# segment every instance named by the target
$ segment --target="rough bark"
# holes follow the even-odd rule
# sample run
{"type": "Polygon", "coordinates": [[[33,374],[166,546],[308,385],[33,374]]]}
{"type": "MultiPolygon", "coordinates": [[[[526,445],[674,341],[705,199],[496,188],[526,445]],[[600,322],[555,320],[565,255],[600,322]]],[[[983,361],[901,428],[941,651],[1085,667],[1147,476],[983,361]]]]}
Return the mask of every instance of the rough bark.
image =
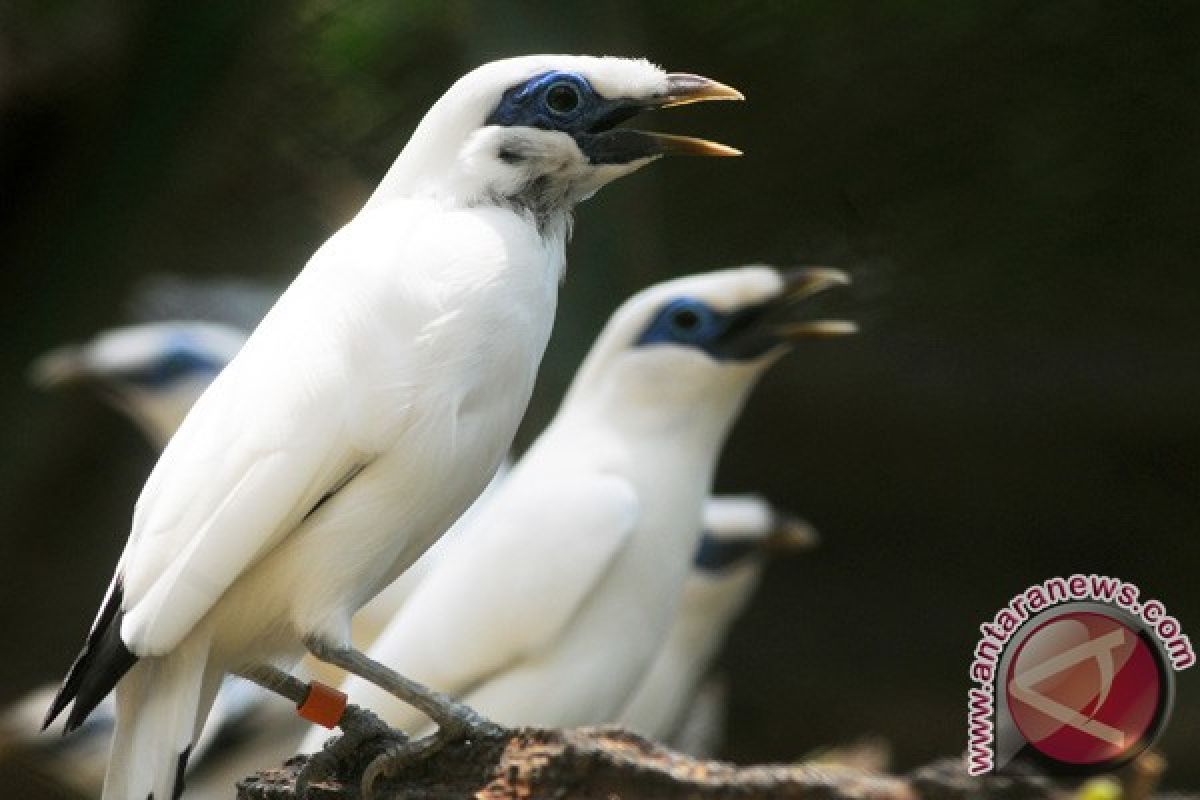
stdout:
{"type": "MultiPolygon", "coordinates": [[[[409,768],[376,786],[377,800],[442,800],[446,798],[475,798],[479,800],[538,800],[554,798],[609,800],[613,798],[659,798],[663,800],[721,798],[789,800],[948,800],[1065,798],[1069,795],[1039,777],[968,779],[957,760],[947,760],[899,778],[850,768],[818,765],[736,767],[724,763],[691,759],[631,733],[607,727],[564,731],[523,729],[490,739],[451,745],[424,763],[409,768]]],[[[294,779],[305,760],[300,755],[278,769],[265,771],[244,780],[238,787],[238,800],[300,800],[294,791],[294,779]]],[[[351,800],[360,796],[356,776],[363,765],[349,765],[345,777],[310,787],[306,800],[351,800]]],[[[364,762],[373,754],[363,753],[364,762]]]]}

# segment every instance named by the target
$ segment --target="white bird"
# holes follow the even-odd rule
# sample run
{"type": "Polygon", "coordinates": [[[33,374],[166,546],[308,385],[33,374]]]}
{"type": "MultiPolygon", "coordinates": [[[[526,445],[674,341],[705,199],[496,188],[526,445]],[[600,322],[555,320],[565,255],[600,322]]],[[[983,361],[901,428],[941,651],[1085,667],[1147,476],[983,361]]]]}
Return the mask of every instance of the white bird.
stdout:
{"type": "Polygon", "coordinates": [[[350,616],[415,560],[479,494],[502,460],[528,399],[554,314],[572,207],[606,184],[664,154],[732,155],[737,151],[701,140],[613,128],[640,110],[699,100],[741,98],[737,91],[698,76],[669,74],[643,60],[569,56],[533,56],[494,62],[465,75],[431,108],[363,211],[322,246],[172,436],[139,498],[128,543],[87,641],[47,714],[47,725],[73,701],[66,728],[74,729],[115,685],[118,719],[104,794],[106,800],[178,797],[190,749],[225,672],[239,673],[300,703],[303,711],[350,732],[380,733],[378,720],[315,686],[307,687],[271,665],[295,662],[304,651],[385,687],[434,718],[439,733],[391,753],[393,758],[415,758],[453,737],[493,729],[485,719],[363,656],[350,645],[350,616]]]}
{"type": "MultiPolygon", "coordinates": [[[[747,601],[761,571],[763,550],[813,545],[815,534],[806,523],[772,508],[763,498],[753,495],[710,497],[704,508],[704,533],[667,642],[631,704],[632,716],[619,718],[622,724],[694,754],[712,752],[710,742],[720,735],[721,709],[711,705],[721,693],[697,691],[697,686],[733,619],[747,601]]],[[[35,382],[47,389],[77,384],[94,389],[145,430],[153,443],[165,444],[201,393],[237,352],[248,333],[206,319],[202,322],[163,321],[104,331],[83,344],[59,347],[38,359],[30,370],[35,382]]],[[[303,720],[270,703],[266,693],[251,691],[248,683],[227,679],[189,760],[189,767],[204,766],[201,777],[190,781],[189,795],[223,797],[233,781],[260,765],[278,761],[294,752],[305,729],[303,720]],[[208,745],[218,735],[235,743],[219,747],[206,763],[208,745]]],[[[47,775],[70,781],[72,789],[87,796],[99,796],[114,718],[114,706],[107,697],[65,747],[53,729],[38,734],[41,717],[57,686],[38,688],[0,717],[0,739],[27,764],[33,762],[47,775]]],[[[353,639],[360,648],[370,645],[460,532],[471,529],[473,511],[485,502],[499,477],[443,538],[355,616],[353,639]]],[[[201,286],[164,279],[179,313],[200,317],[191,301],[199,290],[220,289],[219,299],[237,308],[258,306],[266,290],[256,286],[247,301],[245,286],[201,286]]],[[[305,674],[323,678],[319,662],[305,661],[305,674]]],[[[201,314],[219,313],[221,303],[208,302],[201,314]]]]}
{"type": "MultiPolygon", "coordinates": [[[[775,509],[756,494],[711,497],[704,507],[704,532],[667,641],[618,723],[693,754],[710,755],[721,732],[720,692],[700,691],[698,686],[734,618],[740,613],[757,583],[766,551],[813,546],[816,535],[807,523],[775,509]]],[[[245,340],[245,331],[207,322],[167,321],[129,326],[100,333],[82,345],[61,347],[36,360],[31,372],[35,381],[48,388],[76,383],[93,388],[146,430],[152,441],[166,443],[197,398],[245,340]]],[[[191,788],[190,795],[222,797],[235,777],[291,754],[305,729],[302,720],[273,706],[265,693],[246,690],[250,685],[229,679],[223,686],[188,765],[205,764],[205,772],[191,788]],[[205,763],[208,745],[218,734],[237,743],[223,746],[205,763]]],[[[65,747],[51,730],[37,735],[38,722],[56,687],[42,687],[0,717],[0,735],[25,761],[36,761],[47,775],[71,780],[74,789],[90,797],[99,794],[115,712],[107,697],[65,747]]],[[[444,537],[355,616],[354,641],[359,647],[368,647],[459,534],[472,528],[472,513],[486,501],[497,479],[444,537]]],[[[174,281],[172,295],[195,294],[193,286],[174,281]]],[[[307,662],[305,672],[322,678],[319,662],[307,662]]],[[[193,306],[176,309],[192,315],[193,306]]]]}
{"type": "MultiPolygon", "coordinates": [[[[839,270],[817,269],[786,273],[767,267],[748,267],[677,279],[636,294],[613,315],[579,370],[556,417],[401,610],[371,650],[373,656],[507,725],[572,726],[616,720],[664,642],[702,530],[702,511],[722,442],[754,383],[795,337],[852,332],[850,323],[798,321],[798,300],[848,280],[839,270]]],[[[414,708],[397,703],[368,682],[352,677],[343,688],[397,726],[419,731],[426,724],[414,708]]],[[[301,749],[313,749],[319,740],[313,733],[301,749]]]]}
{"type": "Polygon", "coordinates": [[[704,506],[703,533],[684,584],[680,604],[662,648],[619,714],[610,722],[667,743],[684,752],[700,756],[713,756],[722,734],[723,709],[703,705],[723,701],[721,692],[701,692],[701,684],[735,620],[744,610],[760,580],[768,553],[812,548],[818,540],[815,530],[804,520],[771,507],[766,500],[756,495],[714,496],[704,506]]]}

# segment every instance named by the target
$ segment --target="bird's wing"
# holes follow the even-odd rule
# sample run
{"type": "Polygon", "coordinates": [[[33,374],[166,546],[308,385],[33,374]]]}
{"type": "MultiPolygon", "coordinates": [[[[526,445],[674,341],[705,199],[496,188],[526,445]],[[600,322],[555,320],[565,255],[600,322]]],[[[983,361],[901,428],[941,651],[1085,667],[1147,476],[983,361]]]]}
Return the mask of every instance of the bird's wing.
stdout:
{"type": "Polygon", "coordinates": [[[589,476],[585,478],[547,478],[524,491],[504,485],[495,499],[480,510],[477,520],[416,591],[372,649],[372,655],[407,675],[456,696],[464,693],[508,665],[544,647],[563,630],[604,575],[637,524],[639,498],[628,481],[614,476],[589,476]]]}
{"type": "MultiPolygon", "coordinates": [[[[408,304],[413,331],[394,336],[394,341],[362,343],[373,331],[363,329],[362,317],[371,318],[371,286],[352,287],[354,277],[345,275],[361,247],[352,237],[335,238],[322,249],[256,331],[241,352],[199,400],[162,455],[137,502],[131,538],[122,563],[123,603],[122,640],[138,656],[168,652],[217,601],[234,580],[293,530],[327,496],[339,489],[370,461],[377,445],[362,395],[371,394],[363,364],[381,346],[399,364],[411,359],[403,342],[417,341],[422,318],[418,301],[408,304]]],[[[389,397],[390,404],[402,418],[404,397],[389,397]]]]}
{"type": "Polygon", "coordinates": [[[285,396],[258,381],[242,382],[236,373],[204,397],[213,401],[198,405],[168,447],[145,488],[135,511],[133,537],[123,565],[125,594],[122,639],[138,655],[159,654],[172,648],[242,573],[302,520],[323,497],[370,457],[356,452],[342,435],[343,419],[336,387],[320,380],[303,399],[285,396]]]}

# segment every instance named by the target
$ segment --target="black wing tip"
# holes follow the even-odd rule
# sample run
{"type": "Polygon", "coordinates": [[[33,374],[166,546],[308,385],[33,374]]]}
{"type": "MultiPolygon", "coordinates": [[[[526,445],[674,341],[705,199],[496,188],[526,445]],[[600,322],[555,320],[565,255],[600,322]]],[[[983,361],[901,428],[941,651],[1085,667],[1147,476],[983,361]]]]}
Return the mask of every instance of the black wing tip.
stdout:
{"type": "Polygon", "coordinates": [[[80,677],[74,703],[67,718],[66,729],[68,733],[80,727],[95,708],[112,690],[118,682],[138,660],[120,638],[120,623],[123,613],[118,611],[112,624],[104,633],[95,646],[89,649],[89,662],[80,677]]]}
{"type": "Polygon", "coordinates": [[[43,719],[40,730],[43,732],[49,728],[70,702],[70,699],[65,696],[66,683],[60,688],[53,699],[51,705],[43,719]]]}
{"type": "Polygon", "coordinates": [[[95,708],[113,688],[120,679],[137,662],[138,657],[130,651],[120,637],[121,624],[124,614],[121,608],[123,597],[122,579],[118,576],[105,602],[100,615],[83,648],[71,666],[44,719],[42,730],[48,728],[70,703],[75,701],[64,726],[64,735],[78,729],[95,708]]]}
{"type": "MultiPolygon", "coordinates": [[[[71,702],[75,698],[87,664],[89,653],[96,640],[93,634],[88,640],[73,662],[63,682],[52,701],[43,721],[42,730],[45,731],[71,702]]],[[[71,732],[72,728],[64,729],[64,734],[71,732]]]]}

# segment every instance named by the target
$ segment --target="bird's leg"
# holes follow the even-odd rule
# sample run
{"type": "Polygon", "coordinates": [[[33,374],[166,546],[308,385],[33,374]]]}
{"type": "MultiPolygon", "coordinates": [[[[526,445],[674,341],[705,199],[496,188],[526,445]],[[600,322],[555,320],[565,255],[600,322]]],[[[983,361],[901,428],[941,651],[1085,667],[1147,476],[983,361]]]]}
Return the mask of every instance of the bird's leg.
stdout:
{"type": "MultiPolygon", "coordinates": [[[[342,765],[352,761],[366,742],[380,739],[388,748],[402,745],[409,740],[406,735],[391,728],[370,711],[353,704],[347,704],[336,723],[343,735],[329,738],[321,751],[310,756],[295,780],[296,794],[302,797],[310,784],[328,779],[339,772],[342,765]]],[[[298,709],[307,702],[313,690],[313,686],[273,666],[255,665],[237,671],[240,676],[295,703],[298,709]]]]}
{"type": "Polygon", "coordinates": [[[316,658],[344,669],[385,690],[423,713],[439,726],[434,734],[417,740],[391,744],[367,766],[363,776],[362,789],[364,797],[372,797],[375,780],[382,776],[391,776],[405,766],[432,755],[448,742],[471,737],[483,738],[500,734],[502,729],[467,706],[403,676],[352,647],[333,645],[316,637],[307,637],[304,643],[316,658]]]}
{"type": "Polygon", "coordinates": [[[316,637],[307,637],[304,642],[314,657],[352,673],[388,692],[425,714],[452,738],[475,736],[483,737],[500,734],[502,729],[467,706],[440,692],[431,689],[403,676],[350,646],[332,645],[316,637]]]}
{"type": "Polygon", "coordinates": [[[309,684],[274,666],[263,664],[244,667],[235,673],[241,677],[254,683],[299,705],[304,702],[309,692],[309,684]]]}

